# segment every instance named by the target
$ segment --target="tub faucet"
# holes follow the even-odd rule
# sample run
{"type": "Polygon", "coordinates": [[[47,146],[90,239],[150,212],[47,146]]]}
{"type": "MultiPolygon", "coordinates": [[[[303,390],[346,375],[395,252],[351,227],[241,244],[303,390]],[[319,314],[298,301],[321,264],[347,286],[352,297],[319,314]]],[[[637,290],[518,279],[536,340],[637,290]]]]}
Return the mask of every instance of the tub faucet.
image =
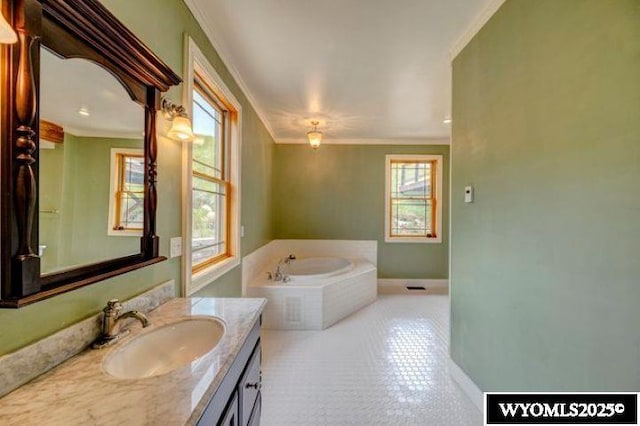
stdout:
{"type": "Polygon", "coordinates": [[[112,345],[113,344],[129,333],[129,330],[120,331],[118,327],[120,321],[129,318],[134,318],[141,322],[143,327],[147,327],[149,324],[148,318],[141,312],[135,310],[122,313],[123,307],[121,303],[116,299],[112,299],[107,302],[107,306],[102,310],[104,311],[100,338],[96,340],[92,346],[96,349],[112,345]]]}
{"type": "Polygon", "coordinates": [[[287,258],[284,259],[284,263],[286,264],[290,264],[292,260],[294,260],[296,259],[296,255],[294,254],[289,254],[287,258]]]}
{"type": "Polygon", "coordinates": [[[282,261],[281,262],[280,261],[276,267],[276,270],[274,274],[273,275],[273,280],[276,281],[282,281],[284,277],[284,276],[281,271],[281,267],[282,261]]]}

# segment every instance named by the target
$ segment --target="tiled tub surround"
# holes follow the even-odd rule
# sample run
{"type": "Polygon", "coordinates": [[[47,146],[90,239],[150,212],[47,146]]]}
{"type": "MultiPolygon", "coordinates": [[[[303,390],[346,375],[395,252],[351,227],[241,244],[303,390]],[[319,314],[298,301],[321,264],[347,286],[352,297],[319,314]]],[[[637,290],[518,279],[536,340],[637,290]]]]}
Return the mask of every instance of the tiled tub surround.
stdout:
{"type": "MultiPolygon", "coordinates": [[[[66,328],[54,334],[12,353],[0,357],[0,397],[46,372],[84,350],[99,336],[102,318],[101,312],[66,328]]],[[[146,313],[175,297],[175,282],[170,280],[122,303],[125,311],[136,310],[146,313]]]]}
{"type": "Polygon", "coordinates": [[[54,369],[0,399],[0,425],[48,424],[80,424],[103,425],[130,424],[163,424],[170,425],[195,424],[211,399],[253,327],[259,319],[265,303],[265,299],[251,299],[195,298],[191,299],[174,299],[162,305],[148,315],[151,324],[145,331],[194,315],[216,316],[225,321],[226,333],[216,348],[189,365],[163,375],[135,380],[117,379],[106,374],[102,368],[102,362],[109,354],[140,333],[140,325],[136,323],[131,326],[132,333],[112,348],[99,350],[86,350],[54,369]]]}
{"type": "Polygon", "coordinates": [[[263,315],[263,327],[267,329],[292,330],[321,330],[326,328],[376,300],[377,296],[377,270],[373,264],[365,260],[350,259],[353,263],[353,268],[347,272],[320,279],[296,278],[289,282],[276,282],[268,280],[266,272],[274,268],[266,267],[249,286],[246,293],[251,297],[263,297],[269,300],[263,315]]]}
{"type": "Polygon", "coordinates": [[[322,257],[336,257],[365,260],[377,267],[377,241],[365,240],[288,240],[274,240],[251,253],[243,258],[242,267],[242,282],[245,295],[249,286],[262,276],[267,269],[273,267],[280,259],[284,259],[290,254],[294,254],[299,258],[322,257]]]}

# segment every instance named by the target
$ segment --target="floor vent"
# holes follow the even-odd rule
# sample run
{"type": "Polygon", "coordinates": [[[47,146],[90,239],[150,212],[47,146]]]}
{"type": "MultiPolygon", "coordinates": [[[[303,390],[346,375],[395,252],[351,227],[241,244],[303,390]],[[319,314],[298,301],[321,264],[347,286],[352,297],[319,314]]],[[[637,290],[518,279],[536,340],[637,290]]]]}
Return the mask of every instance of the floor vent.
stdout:
{"type": "Polygon", "coordinates": [[[409,290],[419,290],[424,291],[427,289],[423,286],[406,286],[406,289],[409,290]]]}

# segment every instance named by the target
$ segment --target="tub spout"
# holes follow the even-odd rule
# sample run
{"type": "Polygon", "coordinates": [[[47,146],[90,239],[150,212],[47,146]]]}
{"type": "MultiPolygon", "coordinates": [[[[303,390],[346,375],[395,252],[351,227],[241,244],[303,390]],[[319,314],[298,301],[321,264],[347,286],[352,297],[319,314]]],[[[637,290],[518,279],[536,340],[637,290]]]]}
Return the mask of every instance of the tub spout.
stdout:
{"type": "Polygon", "coordinates": [[[279,263],[276,268],[276,270],[274,274],[273,275],[273,280],[276,281],[282,281],[284,276],[281,271],[281,263],[279,263]]]}

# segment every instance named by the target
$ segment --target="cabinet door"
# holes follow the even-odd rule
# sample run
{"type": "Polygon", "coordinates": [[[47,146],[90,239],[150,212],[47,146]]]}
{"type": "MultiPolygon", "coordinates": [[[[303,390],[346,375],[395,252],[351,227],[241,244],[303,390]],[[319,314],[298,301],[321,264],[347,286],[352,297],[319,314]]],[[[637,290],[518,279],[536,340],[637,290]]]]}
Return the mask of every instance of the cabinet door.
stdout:
{"type": "Polygon", "coordinates": [[[235,391],[233,397],[226,410],[226,411],[221,420],[218,424],[218,426],[239,426],[238,415],[238,395],[235,391]]]}
{"type": "Polygon", "coordinates": [[[256,401],[260,392],[261,384],[260,362],[261,360],[261,350],[260,343],[258,343],[245,371],[244,375],[239,383],[240,423],[241,426],[247,426],[256,401]]]}
{"type": "Polygon", "coordinates": [[[249,426],[259,426],[260,424],[261,410],[261,394],[258,394],[257,400],[256,400],[255,404],[254,409],[249,422],[249,426]]]}

